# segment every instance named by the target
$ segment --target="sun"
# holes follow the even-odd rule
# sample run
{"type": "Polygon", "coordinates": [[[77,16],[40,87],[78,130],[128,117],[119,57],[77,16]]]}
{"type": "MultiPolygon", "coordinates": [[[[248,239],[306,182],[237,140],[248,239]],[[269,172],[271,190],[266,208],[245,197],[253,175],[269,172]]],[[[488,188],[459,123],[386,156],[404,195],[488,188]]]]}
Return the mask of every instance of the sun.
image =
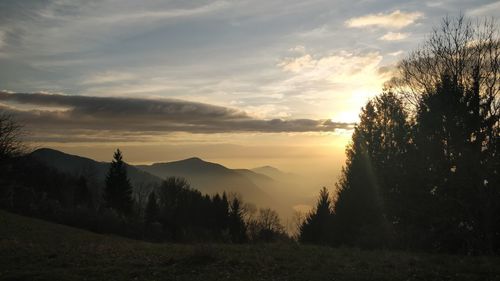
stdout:
{"type": "Polygon", "coordinates": [[[356,111],[342,111],[333,115],[333,116],[331,119],[332,122],[349,123],[354,123],[358,122],[359,118],[358,114],[360,113],[356,111]]]}

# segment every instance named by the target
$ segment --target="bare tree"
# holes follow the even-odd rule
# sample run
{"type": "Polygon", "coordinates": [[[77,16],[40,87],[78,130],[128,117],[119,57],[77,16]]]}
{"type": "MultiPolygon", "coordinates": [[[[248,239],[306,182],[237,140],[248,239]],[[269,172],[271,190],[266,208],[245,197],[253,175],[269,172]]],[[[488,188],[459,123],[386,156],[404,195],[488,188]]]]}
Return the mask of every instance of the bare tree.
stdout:
{"type": "Polygon", "coordinates": [[[289,234],[294,240],[298,241],[300,234],[300,229],[304,222],[308,214],[303,211],[294,210],[293,215],[288,224],[287,229],[289,233],[289,234]]]}
{"type": "Polygon", "coordinates": [[[150,193],[154,190],[154,184],[152,183],[141,182],[137,184],[136,185],[133,191],[133,197],[136,203],[137,207],[138,214],[143,217],[150,193]]]}
{"type": "Polygon", "coordinates": [[[259,209],[259,213],[257,219],[258,222],[262,229],[267,230],[278,233],[280,233],[284,232],[284,228],[281,223],[279,216],[277,212],[269,208],[265,208],[263,209],[259,209]]]}
{"type": "Polygon", "coordinates": [[[280,220],[279,216],[277,212],[269,208],[260,208],[255,216],[256,209],[251,210],[252,215],[247,218],[246,222],[248,227],[248,231],[249,237],[253,240],[265,240],[270,241],[285,233],[285,229],[280,220]]]}
{"type": "Polygon", "coordinates": [[[0,112],[0,161],[4,160],[21,155],[25,151],[25,147],[21,139],[22,135],[22,127],[19,123],[15,121],[12,115],[2,112],[0,112]]]}
{"type": "Polygon", "coordinates": [[[482,96],[492,100],[490,109],[492,114],[498,114],[499,107],[498,94],[500,90],[499,82],[500,54],[500,42],[497,22],[493,19],[478,20],[474,22],[462,16],[455,18],[445,17],[439,28],[435,28],[432,34],[424,44],[399,63],[395,77],[387,83],[386,87],[394,90],[402,95],[410,106],[416,106],[422,94],[433,91],[444,75],[448,75],[465,88],[470,89],[477,87],[482,96]]]}
{"type": "MultiPolygon", "coordinates": [[[[243,203],[242,212],[244,216],[245,222],[248,224],[256,219],[255,218],[255,217],[257,213],[257,208],[255,204],[247,202],[243,203]]],[[[240,198],[242,197],[237,197],[240,198]]]]}
{"type": "MultiPolygon", "coordinates": [[[[427,210],[433,209],[433,219],[443,225],[448,222],[450,213],[439,215],[443,209],[438,202],[452,202],[448,209],[453,211],[466,225],[474,225],[460,238],[470,247],[492,252],[494,247],[496,216],[500,209],[498,202],[498,161],[500,134],[500,40],[498,23],[493,19],[472,20],[460,16],[456,18],[445,17],[440,26],[436,28],[424,44],[399,63],[397,75],[386,85],[393,91],[402,95],[406,99],[408,111],[415,119],[417,132],[413,135],[414,147],[425,164],[415,164],[421,172],[418,177],[424,179],[418,186],[419,190],[431,191],[433,196],[427,210]],[[434,179],[436,173],[440,173],[438,179],[434,179]],[[436,198],[441,201],[433,202],[436,198]]],[[[448,243],[439,240],[444,234],[433,236],[433,243],[448,243]]],[[[453,223],[443,229],[453,229],[453,223]]]]}

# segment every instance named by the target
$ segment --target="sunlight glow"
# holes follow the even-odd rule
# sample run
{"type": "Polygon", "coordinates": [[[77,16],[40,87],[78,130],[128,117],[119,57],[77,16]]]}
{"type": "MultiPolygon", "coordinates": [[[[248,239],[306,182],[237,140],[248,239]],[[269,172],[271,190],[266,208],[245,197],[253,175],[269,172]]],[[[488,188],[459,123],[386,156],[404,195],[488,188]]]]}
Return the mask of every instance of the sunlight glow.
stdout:
{"type": "Polygon", "coordinates": [[[353,123],[358,122],[359,116],[358,117],[359,112],[356,110],[352,110],[354,111],[343,111],[336,114],[331,118],[331,121],[334,122],[353,123]]]}

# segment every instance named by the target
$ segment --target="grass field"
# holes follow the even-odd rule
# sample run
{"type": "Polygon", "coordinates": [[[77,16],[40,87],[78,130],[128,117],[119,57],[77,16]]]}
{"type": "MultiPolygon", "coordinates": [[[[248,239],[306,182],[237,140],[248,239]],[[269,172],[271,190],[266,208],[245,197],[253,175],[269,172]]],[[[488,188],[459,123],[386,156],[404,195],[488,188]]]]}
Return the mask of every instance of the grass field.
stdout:
{"type": "Polygon", "coordinates": [[[0,211],[0,280],[197,280],[451,280],[500,280],[500,257],[474,257],[420,254],[390,251],[366,251],[345,248],[337,249],[332,248],[289,244],[238,245],[205,244],[193,245],[147,243],[108,235],[102,235],[0,211]]]}

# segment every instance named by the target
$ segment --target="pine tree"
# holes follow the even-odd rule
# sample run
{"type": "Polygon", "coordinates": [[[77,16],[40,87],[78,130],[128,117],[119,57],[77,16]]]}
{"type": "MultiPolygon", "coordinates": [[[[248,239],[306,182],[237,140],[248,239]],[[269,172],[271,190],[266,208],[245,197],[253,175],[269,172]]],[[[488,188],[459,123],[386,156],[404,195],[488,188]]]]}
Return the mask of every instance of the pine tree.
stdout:
{"type": "Polygon", "coordinates": [[[481,104],[490,103],[480,96],[477,87],[467,88],[459,82],[456,77],[444,74],[435,89],[423,95],[420,101],[416,128],[415,141],[420,161],[419,169],[421,186],[429,195],[427,199],[426,210],[421,210],[423,215],[426,211],[429,215],[425,225],[421,226],[421,231],[427,234],[427,244],[432,244],[432,247],[439,250],[468,252],[472,250],[481,250],[491,252],[493,247],[491,234],[495,232],[491,226],[495,223],[491,218],[499,207],[497,201],[498,193],[485,183],[485,179],[493,178],[487,163],[491,156],[492,148],[491,141],[486,134],[493,129],[488,124],[489,117],[481,110],[481,104]]]}
{"type": "Polygon", "coordinates": [[[405,199],[405,175],[408,169],[407,162],[410,131],[406,115],[401,102],[394,94],[387,92],[369,101],[360,114],[360,123],[356,126],[352,137],[352,141],[347,150],[347,160],[340,179],[337,185],[338,194],[334,210],[334,235],[333,240],[335,244],[348,244],[372,247],[385,245],[392,242],[395,230],[394,225],[399,223],[404,215],[404,211],[401,204],[405,199]]]}
{"type": "Polygon", "coordinates": [[[105,180],[105,188],[104,197],[107,207],[112,208],[123,214],[128,215],[132,213],[133,206],[132,191],[132,186],[128,178],[126,164],[124,163],[121,151],[117,149],[113,157],[113,161],[111,162],[109,170],[105,180]]]}
{"type": "Polygon", "coordinates": [[[300,232],[299,241],[306,243],[323,244],[331,242],[332,228],[331,229],[332,211],[332,204],[331,200],[330,195],[325,186],[320,190],[320,194],[315,210],[308,215],[303,223],[300,227],[300,232]]]}
{"type": "Polygon", "coordinates": [[[246,226],[243,217],[243,213],[242,204],[239,199],[235,197],[231,202],[228,220],[229,226],[229,231],[233,242],[237,243],[241,243],[247,240],[246,230],[246,226]]]}
{"type": "Polygon", "coordinates": [[[214,195],[212,201],[214,216],[214,221],[213,223],[215,228],[221,230],[227,229],[228,225],[229,207],[229,203],[228,203],[226,195],[224,191],[222,198],[219,194],[214,195]]]}

